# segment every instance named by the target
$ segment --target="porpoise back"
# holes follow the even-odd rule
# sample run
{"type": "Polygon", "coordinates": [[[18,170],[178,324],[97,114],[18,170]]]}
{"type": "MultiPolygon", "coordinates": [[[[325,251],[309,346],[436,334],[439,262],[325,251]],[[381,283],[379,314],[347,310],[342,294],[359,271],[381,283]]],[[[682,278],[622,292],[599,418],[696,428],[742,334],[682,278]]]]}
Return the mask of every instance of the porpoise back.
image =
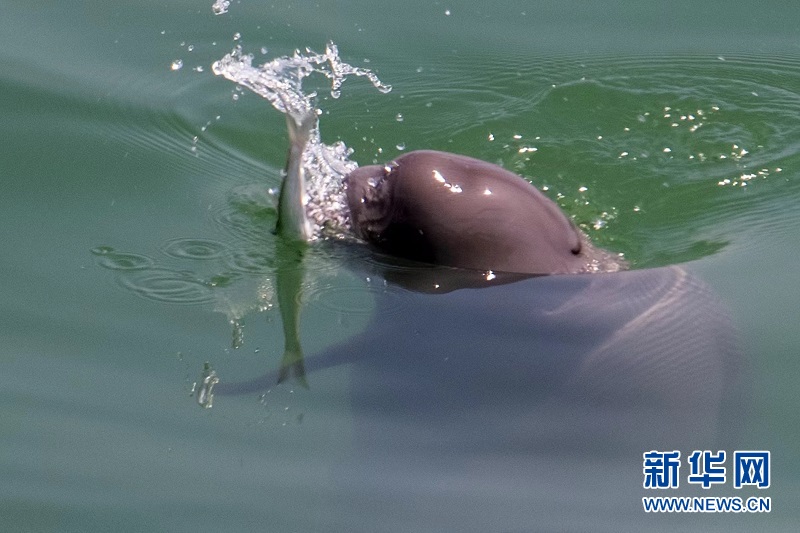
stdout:
{"type": "Polygon", "coordinates": [[[611,254],[597,250],[555,203],[521,177],[496,165],[458,154],[426,150],[404,154],[385,166],[375,165],[361,167],[349,174],[345,180],[352,227],[357,236],[388,254],[429,263],[470,269],[538,274],[559,274],[589,271],[600,255],[605,259],[611,254]]]}

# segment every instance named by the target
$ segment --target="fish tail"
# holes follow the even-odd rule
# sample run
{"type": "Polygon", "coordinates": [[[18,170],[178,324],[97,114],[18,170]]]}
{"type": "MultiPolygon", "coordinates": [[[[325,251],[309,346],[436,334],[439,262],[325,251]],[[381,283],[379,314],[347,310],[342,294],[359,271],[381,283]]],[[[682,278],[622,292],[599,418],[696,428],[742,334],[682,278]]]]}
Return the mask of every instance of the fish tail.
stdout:
{"type": "Polygon", "coordinates": [[[306,378],[306,374],[303,355],[299,349],[285,351],[280,366],[278,378],[278,384],[282,383],[292,377],[299,384],[305,388],[308,388],[308,383],[306,378]]]}
{"type": "Polygon", "coordinates": [[[312,110],[304,113],[286,113],[286,120],[290,141],[285,176],[282,184],[279,198],[278,221],[276,228],[277,233],[290,240],[303,241],[310,240],[312,233],[311,225],[306,214],[306,184],[303,165],[303,155],[317,121],[316,111],[312,110]]]}
{"type": "Polygon", "coordinates": [[[291,144],[293,148],[299,148],[302,153],[317,122],[316,111],[312,110],[301,114],[291,112],[286,114],[286,120],[291,144]]]}

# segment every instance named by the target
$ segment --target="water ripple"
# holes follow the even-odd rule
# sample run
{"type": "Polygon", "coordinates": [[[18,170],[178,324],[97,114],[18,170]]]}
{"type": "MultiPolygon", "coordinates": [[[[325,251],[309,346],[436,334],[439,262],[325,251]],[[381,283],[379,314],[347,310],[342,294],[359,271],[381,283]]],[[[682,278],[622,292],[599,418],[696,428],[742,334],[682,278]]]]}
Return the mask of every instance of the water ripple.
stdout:
{"type": "Polygon", "coordinates": [[[112,247],[102,246],[93,249],[92,253],[98,257],[97,263],[101,266],[108,269],[124,271],[131,270],[144,270],[153,266],[153,260],[146,256],[134,253],[120,252],[115,251],[112,247]]]}
{"type": "Polygon", "coordinates": [[[195,278],[193,274],[160,268],[146,270],[128,273],[119,278],[121,285],[132,292],[145,298],[158,301],[179,304],[195,304],[208,303],[214,300],[213,290],[204,282],[195,278]]]}
{"type": "Polygon", "coordinates": [[[168,241],[161,249],[167,255],[174,258],[182,259],[205,260],[218,258],[224,254],[227,249],[226,245],[220,242],[206,239],[179,238],[168,241]]]}
{"type": "Polygon", "coordinates": [[[304,307],[321,309],[328,312],[340,313],[351,316],[365,316],[370,314],[375,310],[376,302],[380,301],[381,312],[382,316],[397,314],[405,308],[402,293],[397,287],[385,285],[382,280],[375,280],[365,281],[355,284],[342,285],[340,281],[323,279],[309,284],[301,292],[299,300],[304,307]]]}
{"type": "Polygon", "coordinates": [[[231,251],[225,255],[224,260],[226,265],[234,271],[249,274],[269,274],[273,273],[275,268],[274,253],[266,251],[246,249],[240,249],[231,251]]]}
{"type": "Polygon", "coordinates": [[[229,235],[250,245],[273,248],[273,232],[277,218],[275,191],[263,183],[234,186],[229,192],[226,198],[209,206],[208,210],[213,223],[229,235]]]}
{"type": "MultiPolygon", "coordinates": [[[[460,63],[448,66],[455,76],[474,76],[470,87],[479,96],[467,109],[450,109],[445,102],[433,101],[441,110],[428,133],[433,144],[445,134],[446,143],[466,147],[473,156],[500,163],[534,182],[556,201],[600,245],[623,252],[638,266],[654,266],[698,258],[718,251],[733,242],[747,242],[763,231],[786,231],[786,224],[773,224],[770,219],[787,217],[800,192],[800,58],[794,57],[741,56],[689,56],[581,58],[505,58],[494,68],[478,74],[460,63]]],[[[418,97],[432,94],[423,86],[418,97]]]]}

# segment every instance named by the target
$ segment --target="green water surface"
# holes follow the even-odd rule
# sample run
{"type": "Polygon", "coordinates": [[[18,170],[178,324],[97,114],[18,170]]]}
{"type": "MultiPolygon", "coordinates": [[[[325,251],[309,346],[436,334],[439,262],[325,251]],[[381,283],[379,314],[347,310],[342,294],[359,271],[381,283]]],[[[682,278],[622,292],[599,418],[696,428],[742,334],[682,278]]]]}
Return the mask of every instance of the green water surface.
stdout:
{"type": "MultiPolygon", "coordinates": [[[[227,15],[214,16],[210,0],[172,2],[5,2],[0,8],[0,273],[3,281],[0,302],[0,515],[5,531],[304,531],[794,530],[800,518],[800,427],[798,298],[800,227],[800,6],[784,2],[416,2],[233,2],[227,15]],[[384,492],[342,484],[337,465],[356,464],[356,422],[346,394],[348,369],[339,367],[317,374],[310,390],[288,383],[257,394],[216,398],[210,410],[198,406],[195,388],[206,361],[223,376],[243,380],[277,364],[284,341],[272,290],[275,215],[267,189],[278,187],[287,145],[284,121],[266,102],[211,74],[210,65],[238,43],[262,61],[305,47],[322,50],[329,39],[338,43],[343,60],[373,69],[394,91],[381,95],[363,80],[347,80],[340,99],[332,99],[319,81],[322,139],[345,141],[360,164],[386,161],[408,150],[427,148],[457,152],[501,164],[538,184],[600,245],[624,253],[635,269],[686,263],[717,292],[732,316],[751,372],[739,443],[772,451],[772,463],[771,514],[654,516],[642,512],[639,485],[616,493],[613,468],[592,455],[561,458],[537,480],[516,479],[511,500],[483,474],[477,487],[459,487],[426,468],[410,469],[384,492]],[[610,476],[554,489],[547,479],[577,478],[584,468],[610,476]]],[[[318,251],[303,296],[303,346],[308,355],[357,333],[368,323],[380,292],[318,251]]],[[[485,457],[486,470],[500,459],[485,457]]],[[[420,466],[434,461],[422,452],[420,466]]]]}

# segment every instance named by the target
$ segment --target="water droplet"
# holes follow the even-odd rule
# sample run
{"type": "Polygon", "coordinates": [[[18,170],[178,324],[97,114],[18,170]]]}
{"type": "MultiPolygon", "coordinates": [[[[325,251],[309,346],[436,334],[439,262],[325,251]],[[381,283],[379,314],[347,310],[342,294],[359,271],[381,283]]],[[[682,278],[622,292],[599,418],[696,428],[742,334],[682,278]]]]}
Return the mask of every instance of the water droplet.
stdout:
{"type": "Polygon", "coordinates": [[[240,32],[236,32],[235,34],[234,32],[233,39],[235,41],[239,41],[241,38],[241,34],[240,32]]]}
{"type": "Polygon", "coordinates": [[[451,11],[449,9],[445,10],[445,16],[450,16],[451,15],[451,11]]]}
{"type": "Polygon", "coordinates": [[[396,145],[396,149],[402,151],[406,149],[406,145],[403,143],[399,143],[396,145]]]}
{"type": "Polygon", "coordinates": [[[212,7],[212,10],[215,15],[221,15],[227,13],[228,9],[230,5],[230,0],[216,0],[212,7]]]}
{"type": "Polygon", "coordinates": [[[402,114],[398,112],[395,118],[397,122],[403,122],[404,118],[402,114]]]}
{"type": "Polygon", "coordinates": [[[194,50],[194,45],[188,45],[187,50],[188,51],[190,52],[194,50]]]}
{"type": "Polygon", "coordinates": [[[180,70],[183,66],[183,62],[181,59],[177,59],[172,62],[170,69],[174,71],[180,70]]]}
{"type": "Polygon", "coordinates": [[[210,364],[206,362],[201,374],[202,382],[198,391],[197,402],[200,406],[206,409],[212,408],[214,395],[213,390],[214,386],[220,381],[210,364]]]}
{"type": "Polygon", "coordinates": [[[110,253],[114,252],[114,248],[113,248],[109,246],[99,246],[92,249],[91,253],[95,255],[106,255],[110,253]]]}

